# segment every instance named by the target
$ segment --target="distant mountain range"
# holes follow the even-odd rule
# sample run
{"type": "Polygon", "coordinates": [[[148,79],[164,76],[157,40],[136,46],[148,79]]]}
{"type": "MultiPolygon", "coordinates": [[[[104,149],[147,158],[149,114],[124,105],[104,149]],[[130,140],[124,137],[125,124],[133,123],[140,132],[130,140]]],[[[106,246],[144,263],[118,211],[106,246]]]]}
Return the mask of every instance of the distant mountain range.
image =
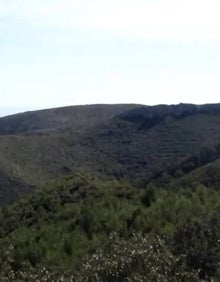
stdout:
{"type": "Polygon", "coordinates": [[[131,104],[122,104],[118,105],[98,105],[76,106],[29,112],[0,118],[0,203],[16,201],[16,199],[48,181],[60,176],[83,172],[106,179],[118,179],[132,182],[136,185],[143,185],[154,179],[163,178],[167,173],[174,177],[186,173],[220,158],[220,104],[193,105],[189,104],[148,106],[131,104]]]}

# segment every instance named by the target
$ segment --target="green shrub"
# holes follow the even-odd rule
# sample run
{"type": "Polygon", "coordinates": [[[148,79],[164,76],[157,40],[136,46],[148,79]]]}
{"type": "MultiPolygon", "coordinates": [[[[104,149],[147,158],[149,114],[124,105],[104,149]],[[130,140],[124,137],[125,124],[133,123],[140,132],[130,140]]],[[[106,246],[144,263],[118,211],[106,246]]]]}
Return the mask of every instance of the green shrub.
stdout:
{"type": "Polygon", "coordinates": [[[97,281],[108,282],[134,281],[141,282],[139,281],[170,282],[198,282],[199,280],[196,272],[191,271],[186,265],[183,257],[173,255],[163,240],[157,237],[152,240],[146,237],[142,237],[138,235],[134,235],[129,240],[119,239],[115,236],[111,237],[105,247],[97,250],[95,253],[89,256],[84,260],[79,269],[76,276],[76,281],[81,282],[93,282],[97,281]]]}

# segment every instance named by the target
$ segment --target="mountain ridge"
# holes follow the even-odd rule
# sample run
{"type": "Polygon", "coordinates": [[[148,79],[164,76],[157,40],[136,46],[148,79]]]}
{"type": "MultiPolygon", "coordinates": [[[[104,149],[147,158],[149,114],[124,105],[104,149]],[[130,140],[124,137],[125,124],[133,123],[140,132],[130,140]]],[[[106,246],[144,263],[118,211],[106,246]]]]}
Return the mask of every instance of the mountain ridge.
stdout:
{"type": "MultiPolygon", "coordinates": [[[[206,150],[215,152],[220,140],[220,104],[195,105],[191,104],[167,105],[148,106],[132,104],[100,105],[76,106],[37,111],[0,118],[0,153],[2,174],[9,175],[12,180],[17,179],[27,187],[37,187],[59,176],[80,172],[88,173],[106,179],[113,179],[113,178],[131,181],[138,185],[146,183],[165,170],[177,168],[181,163],[206,150]]],[[[16,188],[13,184],[11,189],[15,192],[16,188]]],[[[5,189],[0,182],[0,190],[5,189]]]]}
{"type": "Polygon", "coordinates": [[[206,105],[202,106],[181,104],[172,106],[160,105],[153,107],[137,105],[100,106],[62,108],[57,110],[30,113],[0,120],[0,280],[9,281],[96,281],[118,281],[134,279],[138,281],[218,281],[220,254],[219,243],[220,223],[220,105],[206,105]]]}

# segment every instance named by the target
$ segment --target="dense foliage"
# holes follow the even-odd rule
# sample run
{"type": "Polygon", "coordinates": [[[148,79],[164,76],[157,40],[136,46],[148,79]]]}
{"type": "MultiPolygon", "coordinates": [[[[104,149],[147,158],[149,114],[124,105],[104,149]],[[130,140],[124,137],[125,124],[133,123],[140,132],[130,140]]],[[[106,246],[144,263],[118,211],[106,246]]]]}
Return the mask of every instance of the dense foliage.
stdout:
{"type": "Polygon", "coordinates": [[[194,282],[199,281],[199,279],[196,271],[190,269],[185,262],[184,257],[180,256],[174,256],[164,241],[157,237],[152,240],[148,238],[134,235],[128,240],[114,238],[110,238],[109,242],[103,249],[99,249],[93,254],[83,261],[83,263],[76,275],[76,280],[81,282],[88,281],[114,281],[118,282],[123,281],[134,281],[138,282],[143,281],[168,282],[168,281],[179,282],[194,282]]]}
{"type": "Polygon", "coordinates": [[[38,187],[56,177],[83,172],[92,174],[99,178],[125,180],[141,187],[158,176],[168,174],[174,177],[178,176],[182,173],[187,173],[202,165],[220,158],[219,142],[220,138],[219,124],[220,120],[220,105],[207,105],[201,106],[181,104],[172,106],[161,105],[152,107],[137,105],[100,105],[80,106],[29,112],[0,119],[0,157],[1,161],[0,170],[0,204],[15,202],[23,195],[33,190],[31,186],[38,187]],[[3,182],[7,182],[6,188],[3,182]]]}
{"type": "Polygon", "coordinates": [[[0,271],[7,281],[36,281],[37,277],[44,277],[42,281],[51,281],[52,277],[56,281],[108,281],[153,281],[201,281],[198,279],[217,279],[219,271],[220,254],[219,250],[220,230],[219,224],[220,194],[219,190],[207,188],[201,183],[194,183],[191,187],[174,189],[172,184],[164,189],[151,184],[138,189],[128,184],[115,181],[104,182],[92,177],[77,175],[76,176],[63,178],[50,183],[25,200],[13,206],[2,208],[0,218],[1,223],[0,230],[0,271]]]}
{"type": "Polygon", "coordinates": [[[109,282],[114,281],[199,282],[219,282],[220,272],[220,134],[219,126],[220,118],[220,105],[207,105],[201,106],[181,104],[171,106],[161,105],[153,107],[133,105],[96,105],[55,109],[25,113],[0,119],[0,281],[10,282],[25,281],[109,282]]]}

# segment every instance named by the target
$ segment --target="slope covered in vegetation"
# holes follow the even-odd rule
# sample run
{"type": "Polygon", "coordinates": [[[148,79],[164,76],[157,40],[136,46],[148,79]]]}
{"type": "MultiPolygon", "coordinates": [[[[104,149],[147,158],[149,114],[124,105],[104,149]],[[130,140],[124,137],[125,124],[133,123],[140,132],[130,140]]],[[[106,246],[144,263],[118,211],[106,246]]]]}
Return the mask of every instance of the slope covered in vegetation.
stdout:
{"type": "Polygon", "coordinates": [[[173,189],[172,185],[164,189],[150,184],[146,187],[137,189],[128,184],[115,181],[104,182],[92,177],[78,175],[73,177],[62,178],[39,190],[34,195],[11,207],[4,207],[1,211],[0,244],[1,248],[1,271],[5,276],[14,275],[18,278],[21,273],[38,275],[43,267],[47,268],[50,274],[58,277],[66,274],[67,281],[71,281],[71,275],[78,277],[76,281],[86,281],[85,274],[92,281],[96,281],[94,274],[100,276],[101,281],[113,281],[109,277],[111,271],[121,277],[144,277],[148,269],[154,266],[159,269],[157,274],[149,272],[149,281],[170,281],[171,277],[177,275],[174,281],[200,281],[195,279],[206,279],[218,276],[220,256],[218,251],[220,234],[219,222],[220,200],[220,191],[210,188],[198,183],[196,187],[188,187],[188,189],[173,189]],[[145,259],[149,262],[149,266],[138,263],[147,252],[145,259]],[[126,264],[122,267],[121,263],[125,260],[126,264]],[[108,248],[109,254],[105,255],[108,248]],[[212,224],[213,220],[218,224],[212,224]],[[115,243],[115,249],[111,248],[115,243]],[[182,279],[178,280],[178,274],[182,279]],[[190,276],[193,280],[187,280],[190,276]],[[152,247],[152,252],[148,253],[152,247]],[[130,260],[126,260],[130,255],[130,260]],[[125,244],[128,249],[124,248],[125,244]]]}
{"type": "MultiPolygon", "coordinates": [[[[11,183],[7,189],[12,194],[11,199],[1,197],[1,203],[10,202],[19,197],[19,187],[15,196],[14,192],[16,188],[15,183],[17,179],[27,187],[37,187],[53,179],[54,177],[82,172],[90,173],[102,179],[123,179],[142,186],[159,175],[165,173],[179,169],[182,163],[183,171],[187,172],[220,157],[219,143],[220,137],[219,123],[220,119],[220,108],[218,104],[201,106],[182,104],[173,106],[161,105],[157,106],[123,105],[101,105],[79,106],[32,112],[6,117],[0,119],[0,147],[1,171],[6,175],[10,175],[11,183]]],[[[0,190],[5,189],[0,182],[0,190]]]]}
{"type": "Polygon", "coordinates": [[[219,281],[220,273],[220,167],[219,163],[220,155],[220,105],[207,105],[201,106],[181,104],[174,106],[161,105],[152,107],[136,105],[99,105],[54,109],[21,114],[0,119],[0,281],[119,281],[186,281],[219,281]]]}

